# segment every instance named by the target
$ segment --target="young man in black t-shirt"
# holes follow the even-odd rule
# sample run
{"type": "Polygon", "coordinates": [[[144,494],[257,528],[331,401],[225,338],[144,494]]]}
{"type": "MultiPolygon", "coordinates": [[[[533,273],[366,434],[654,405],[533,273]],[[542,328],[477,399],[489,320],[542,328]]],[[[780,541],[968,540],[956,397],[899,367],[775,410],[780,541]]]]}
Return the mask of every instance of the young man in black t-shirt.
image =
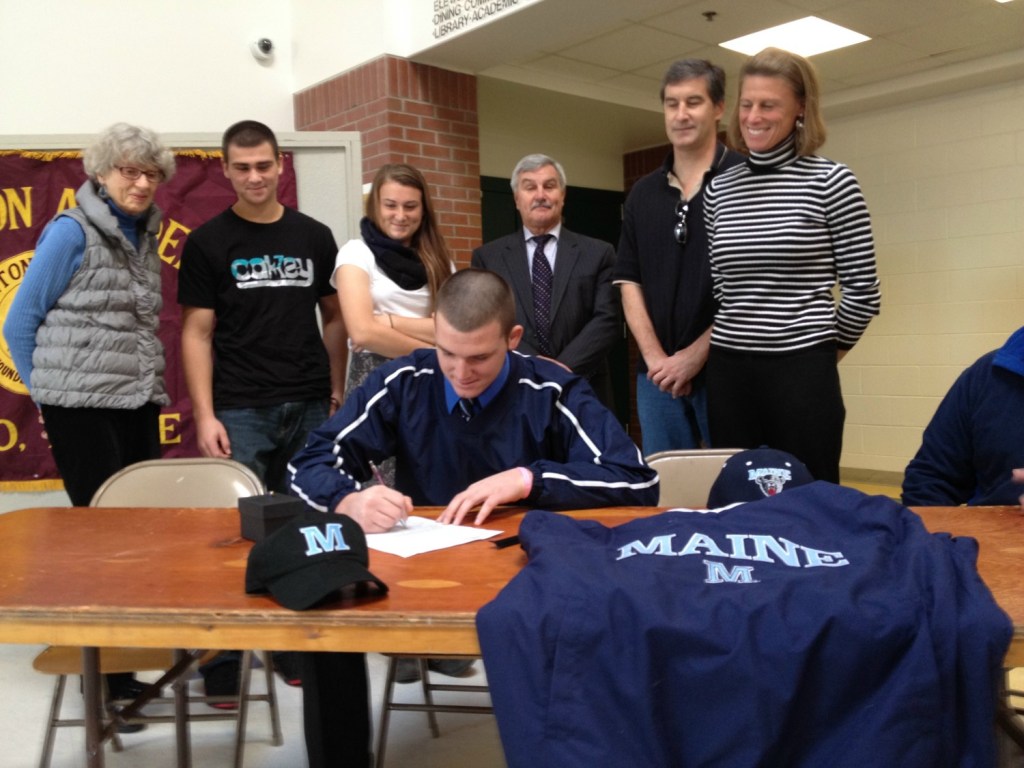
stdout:
{"type": "MultiPolygon", "coordinates": [[[[308,433],[327,419],[342,399],[347,351],[345,331],[336,293],[329,283],[338,249],[329,227],[279,202],[277,192],[284,160],[272,130],[256,121],[243,121],[228,128],[223,139],[223,169],[237,196],[235,204],[192,232],[183,248],[177,298],[182,307],[182,365],[192,404],[198,447],[203,456],[231,458],[251,468],[271,491],[286,492],[286,463],[304,444],[308,433]],[[317,306],[324,322],[322,336],[316,319],[317,306]]],[[[238,690],[238,663],[224,663],[224,655],[203,670],[208,693],[230,694],[238,690]]],[[[298,676],[288,654],[274,657],[287,682],[295,683],[298,676]]]]}

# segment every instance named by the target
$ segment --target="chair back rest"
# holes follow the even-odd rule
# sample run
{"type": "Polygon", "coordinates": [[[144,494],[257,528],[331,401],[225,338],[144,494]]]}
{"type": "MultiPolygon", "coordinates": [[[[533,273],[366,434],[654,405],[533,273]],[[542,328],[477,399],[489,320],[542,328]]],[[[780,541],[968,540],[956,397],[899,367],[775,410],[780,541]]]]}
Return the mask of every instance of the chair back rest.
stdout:
{"type": "Polygon", "coordinates": [[[246,497],[265,493],[264,485],[254,472],[242,464],[229,459],[198,457],[194,458],[168,458],[138,462],[120,470],[105,481],[92,497],[91,507],[235,507],[240,497],[246,497]]]}
{"type": "Polygon", "coordinates": [[[658,472],[660,479],[660,491],[659,506],[695,508],[706,508],[710,490],[726,459],[742,449],[712,448],[711,449],[673,450],[663,451],[652,454],[645,459],[648,464],[658,472]]]}

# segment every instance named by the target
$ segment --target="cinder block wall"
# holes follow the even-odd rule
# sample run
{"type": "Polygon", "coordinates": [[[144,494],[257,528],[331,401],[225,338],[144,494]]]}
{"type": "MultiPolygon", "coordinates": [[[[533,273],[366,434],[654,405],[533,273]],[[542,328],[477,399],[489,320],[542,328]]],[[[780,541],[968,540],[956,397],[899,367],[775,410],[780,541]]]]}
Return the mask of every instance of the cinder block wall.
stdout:
{"type": "Polygon", "coordinates": [[[940,400],[960,372],[982,354],[1002,344],[1008,335],[1024,324],[1024,83],[1010,83],[908,104],[829,122],[829,137],[822,154],[849,164],[860,179],[872,214],[883,293],[882,315],[873,321],[865,337],[840,366],[848,412],[842,466],[901,472],[920,444],[921,434],[940,400]]]}

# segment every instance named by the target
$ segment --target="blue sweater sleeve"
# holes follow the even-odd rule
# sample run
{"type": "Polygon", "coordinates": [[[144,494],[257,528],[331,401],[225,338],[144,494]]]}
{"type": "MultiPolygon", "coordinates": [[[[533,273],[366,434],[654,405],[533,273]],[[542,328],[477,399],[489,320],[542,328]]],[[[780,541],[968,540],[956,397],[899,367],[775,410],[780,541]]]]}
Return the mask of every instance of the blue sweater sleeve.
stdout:
{"type": "Polygon", "coordinates": [[[68,217],[59,217],[45,227],[23,280],[14,298],[2,330],[16,368],[24,384],[30,388],[33,352],[36,346],[36,333],[46,316],[66,289],[82,262],[86,240],[84,231],[76,221],[68,217]]]}

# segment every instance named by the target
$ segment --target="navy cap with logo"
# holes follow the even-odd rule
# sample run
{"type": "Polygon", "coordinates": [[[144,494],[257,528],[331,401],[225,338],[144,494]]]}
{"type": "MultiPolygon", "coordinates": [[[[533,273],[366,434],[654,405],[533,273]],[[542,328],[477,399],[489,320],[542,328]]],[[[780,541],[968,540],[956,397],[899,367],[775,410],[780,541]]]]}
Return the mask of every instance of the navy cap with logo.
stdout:
{"type": "Polygon", "coordinates": [[[368,570],[368,551],[364,531],[353,519],[344,515],[326,515],[313,513],[293,519],[266,538],[254,545],[249,555],[246,572],[246,592],[250,594],[269,592],[282,606],[295,610],[305,610],[321,603],[344,587],[365,582],[376,585],[382,594],[389,588],[368,570]]]}
{"type": "Polygon", "coordinates": [[[708,508],[716,508],[740,502],[753,501],[776,495],[785,489],[799,486],[815,481],[804,464],[794,456],[786,452],[765,447],[741,451],[728,458],[724,464],[709,493],[708,508]]]}

